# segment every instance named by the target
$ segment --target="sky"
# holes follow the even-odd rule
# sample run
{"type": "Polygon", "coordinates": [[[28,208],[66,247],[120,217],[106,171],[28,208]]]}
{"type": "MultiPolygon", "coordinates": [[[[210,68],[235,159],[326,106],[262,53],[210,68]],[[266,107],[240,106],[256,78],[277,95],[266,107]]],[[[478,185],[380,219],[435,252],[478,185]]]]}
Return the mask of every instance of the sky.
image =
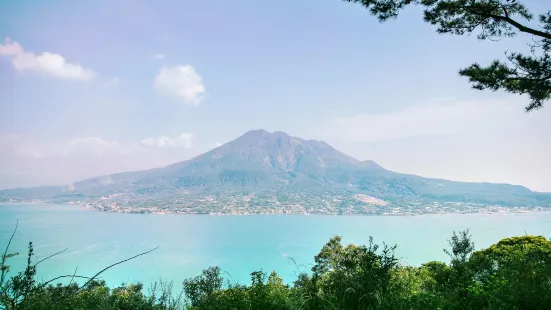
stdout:
{"type": "MultiPolygon", "coordinates": [[[[530,36],[522,35],[497,42],[476,40],[476,36],[437,35],[434,27],[422,21],[422,12],[416,8],[408,9],[396,20],[380,24],[360,6],[337,0],[301,0],[261,1],[255,0],[149,1],[145,0],[45,1],[0,0],[0,188],[65,184],[99,175],[157,167],[188,159],[234,139],[251,129],[279,130],[298,137],[323,140],[345,153],[362,160],[370,159],[393,171],[454,180],[519,184],[538,191],[551,191],[551,107],[527,114],[523,109],[530,102],[527,97],[498,92],[482,92],[470,89],[468,81],[457,74],[458,70],[476,62],[483,64],[503,57],[505,51],[526,51],[530,36]]],[[[532,0],[525,3],[536,13],[550,9],[547,0],[532,0]]]]}

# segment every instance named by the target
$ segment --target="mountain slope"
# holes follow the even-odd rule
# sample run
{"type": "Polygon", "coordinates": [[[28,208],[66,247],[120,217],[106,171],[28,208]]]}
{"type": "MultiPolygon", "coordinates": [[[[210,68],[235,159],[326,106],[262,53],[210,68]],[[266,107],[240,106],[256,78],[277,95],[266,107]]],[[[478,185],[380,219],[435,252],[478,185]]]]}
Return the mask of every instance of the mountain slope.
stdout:
{"type": "Polygon", "coordinates": [[[324,142],[312,140],[305,140],[290,136],[282,132],[270,133],[264,130],[252,130],[234,140],[190,160],[174,164],[166,167],[144,171],[117,174],[96,178],[73,184],[75,190],[108,187],[116,185],[149,182],[164,183],[175,180],[200,179],[205,181],[204,186],[232,183],[246,185],[249,181],[254,183],[281,184],[286,184],[297,178],[319,180],[336,171],[373,170],[385,170],[371,161],[361,162],[336,150],[324,142]]]}
{"type": "Polygon", "coordinates": [[[99,200],[129,205],[176,205],[191,205],[191,201],[199,202],[209,197],[220,203],[221,209],[228,205],[251,207],[251,203],[271,205],[317,203],[335,208],[347,208],[357,203],[350,198],[365,195],[390,206],[404,207],[419,206],[436,202],[450,202],[515,206],[549,206],[551,195],[533,192],[522,186],[502,184],[456,182],[397,173],[385,169],[372,161],[360,161],[338,151],[323,141],[306,140],[290,136],[282,132],[268,132],[264,130],[252,130],[234,140],[192,159],[161,168],[103,176],[75,183],[63,188],[41,188],[0,191],[0,199],[28,199],[32,197],[50,201],[84,200],[94,202],[99,200]],[[250,202],[252,196],[256,197],[250,202]]]}

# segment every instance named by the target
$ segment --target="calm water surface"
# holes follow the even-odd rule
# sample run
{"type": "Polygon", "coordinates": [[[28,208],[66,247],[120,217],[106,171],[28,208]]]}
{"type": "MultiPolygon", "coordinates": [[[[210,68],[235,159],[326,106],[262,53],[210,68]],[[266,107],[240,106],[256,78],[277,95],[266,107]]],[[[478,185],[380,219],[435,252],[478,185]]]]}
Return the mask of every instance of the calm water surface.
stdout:
{"type": "Polygon", "coordinates": [[[11,261],[15,270],[24,265],[27,242],[32,241],[35,247],[36,259],[69,248],[65,253],[43,263],[39,271],[39,276],[46,280],[62,274],[73,274],[78,267],[77,274],[91,276],[108,265],[158,246],[156,251],[107,271],[102,277],[111,285],[139,281],[147,284],[160,278],[171,280],[178,284],[185,278],[198,275],[201,270],[209,266],[218,265],[228,273],[227,277],[242,283],[248,283],[250,272],[261,269],[268,272],[275,269],[287,282],[293,281],[298,272],[308,270],[314,256],[331,236],[342,235],[345,242],[366,243],[371,235],[377,243],[398,244],[397,253],[403,262],[414,265],[430,260],[448,261],[442,249],[447,247],[447,241],[454,230],[471,229],[477,249],[483,248],[505,237],[528,234],[551,236],[551,213],[497,214],[475,215],[431,215],[407,217],[373,216],[270,215],[234,216],[127,214],[100,212],[73,205],[38,204],[32,205],[0,205],[0,248],[3,252],[17,219],[20,225],[10,249],[22,253],[11,261]]]}

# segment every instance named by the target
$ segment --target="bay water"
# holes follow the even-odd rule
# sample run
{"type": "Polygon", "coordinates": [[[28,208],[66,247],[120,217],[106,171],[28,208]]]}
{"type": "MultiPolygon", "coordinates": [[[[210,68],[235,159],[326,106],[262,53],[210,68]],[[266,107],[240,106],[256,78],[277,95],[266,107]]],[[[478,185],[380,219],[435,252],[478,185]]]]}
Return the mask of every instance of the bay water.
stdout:
{"type": "Polygon", "coordinates": [[[335,216],[313,215],[259,215],[235,216],[129,214],[102,212],[75,205],[45,204],[0,204],[0,251],[5,248],[17,221],[19,225],[9,252],[20,252],[18,256],[10,260],[13,273],[23,269],[26,262],[26,249],[29,241],[34,242],[35,261],[67,248],[67,251],[40,264],[38,274],[41,279],[48,280],[57,276],[74,274],[90,276],[107,266],[158,246],[157,250],[108,270],[102,276],[110,286],[133,282],[143,282],[146,286],[160,278],[171,281],[178,287],[183,279],[201,274],[201,270],[210,266],[220,266],[228,280],[248,285],[251,271],[277,271],[287,283],[293,282],[299,272],[309,271],[315,255],[332,236],[341,235],[344,243],[366,244],[371,235],[376,243],[398,244],[396,254],[404,264],[417,265],[432,260],[449,261],[442,249],[449,247],[447,242],[453,231],[470,229],[477,249],[484,248],[506,237],[529,234],[551,237],[551,212],[475,214],[447,214],[412,216],[335,216]]]}

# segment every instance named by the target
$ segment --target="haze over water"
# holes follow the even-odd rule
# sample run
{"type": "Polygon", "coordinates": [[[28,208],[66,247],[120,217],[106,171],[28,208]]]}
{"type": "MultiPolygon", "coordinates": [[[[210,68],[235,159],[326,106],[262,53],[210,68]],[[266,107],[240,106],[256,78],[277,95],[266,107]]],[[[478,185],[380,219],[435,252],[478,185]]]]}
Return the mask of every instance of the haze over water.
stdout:
{"type": "Polygon", "coordinates": [[[3,251],[18,219],[19,227],[11,247],[11,252],[20,252],[19,256],[11,260],[12,272],[18,272],[25,263],[27,242],[33,241],[36,255],[35,261],[45,256],[67,248],[66,252],[43,263],[39,269],[39,276],[47,280],[56,276],[74,273],[76,268],[79,275],[91,276],[108,265],[159,246],[154,252],[118,266],[106,272],[102,277],[111,285],[117,285],[123,282],[142,282],[147,284],[160,278],[171,280],[178,286],[184,278],[198,275],[202,269],[216,265],[220,266],[234,282],[249,283],[249,273],[261,269],[267,272],[275,270],[288,282],[293,281],[298,271],[308,271],[314,257],[329,238],[335,235],[342,235],[344,243],[367,243],[369,236],[373,236],[376,243],[398,244],[397,254],[405,264],[416,265],[432,260],[448,261],[442,249],[447,247],[447,241],[454,230],[470,229],[477,249],[486,247],[502,238],[527,234],[551,237],[551,212],[461,215],[450,214],[415,216],[370,216],[266,215],[235,216],[127,214],[94,211],[75,205],[38,204],[34,205],[16,205],[0,204],[0,247],[3,251]]]}

